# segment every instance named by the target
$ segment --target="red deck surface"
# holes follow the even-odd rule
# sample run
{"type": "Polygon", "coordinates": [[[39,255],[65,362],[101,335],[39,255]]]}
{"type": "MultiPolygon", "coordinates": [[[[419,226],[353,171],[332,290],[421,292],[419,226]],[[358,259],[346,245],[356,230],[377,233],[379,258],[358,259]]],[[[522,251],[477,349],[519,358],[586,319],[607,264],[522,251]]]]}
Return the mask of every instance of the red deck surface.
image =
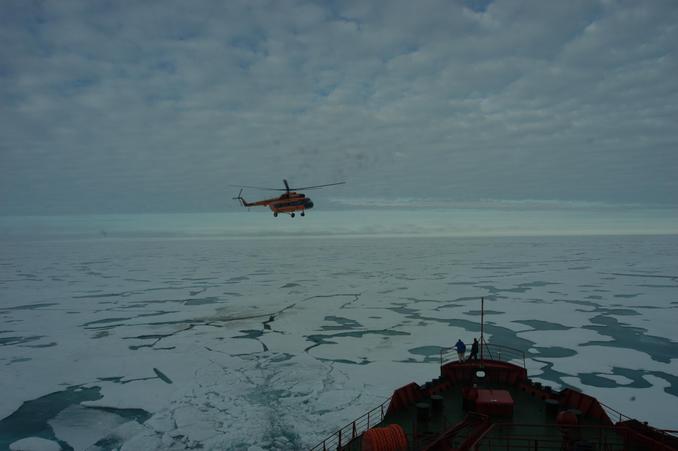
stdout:
{"type": "Polygon", "coordinates": [[[513,410],[514,402],[509,392],[505,390],[487,389],[480,389],[477,391],[476,406],[476,410],[480,413],[493,416],[512,416],[513,410]]]}

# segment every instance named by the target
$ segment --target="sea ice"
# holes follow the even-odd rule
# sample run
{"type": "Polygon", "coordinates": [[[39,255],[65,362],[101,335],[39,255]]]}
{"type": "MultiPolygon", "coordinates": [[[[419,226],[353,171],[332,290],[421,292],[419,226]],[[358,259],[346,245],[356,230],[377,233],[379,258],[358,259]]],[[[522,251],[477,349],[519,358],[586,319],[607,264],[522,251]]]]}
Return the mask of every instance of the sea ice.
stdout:
{"type": "Polygon", "coordinates": [[[130,450],[180,450],[192,447],[233,450],[309,447],[386,400],[395,389],[412,381],[422,384],[439,375],[439,349],[479,335],[480,297],[485,296],[485,340],[528,351],[526,363],[530,375],[552,385],[568,383],[629,414],[659,426],[677,428],[668,412],[676,403],[676,388],[658,374],[678,375],[678,361],[668,349],[678,341],[673,323],[678,287],[674,275],[678,246],[676,237],[605,237],[428,239],[185,240],[138,239],[46,241],[4,245],[0,261],[0,367],[0,385],[6,388],[0,414],[5,419],[23,404],[70,386],[98,387],[101,398],[62,406],[49,421],[57,437],[77,449],[94,448],[99,440],[130,450]],[[603,375],[613,387],[586,386],[578,374],[603,375]],[[134,421],[119,412],[90,408],[143,409],[144,417],[134,421]],[[649,388],[634,387],[623,370],[640,371],[649,388]],[[626,349],[608,335],[611,328],[627,336],[626,349]],[[652,359],[657,346],[667,355],[652,359]],[[649,336],[662,337],[662,342],[643,340],[649,336]]]}
{"type": "Polygon", "coordinates": [[[63,448],[56,442],[37,437],[29,437],[17,441],[12,443],[9,448],[12,451],[59,451],[63,448]]]}
{"type": "Polygon", "coordinates": [[[109,434],[111,430],[116,428],[127,421],[123,418],[117,415],[95,409],[72,405],[63,410],[49,422],[57,438],[67,443],[76,450],[83,450],[93,445],[99,440],[109,434]]]}

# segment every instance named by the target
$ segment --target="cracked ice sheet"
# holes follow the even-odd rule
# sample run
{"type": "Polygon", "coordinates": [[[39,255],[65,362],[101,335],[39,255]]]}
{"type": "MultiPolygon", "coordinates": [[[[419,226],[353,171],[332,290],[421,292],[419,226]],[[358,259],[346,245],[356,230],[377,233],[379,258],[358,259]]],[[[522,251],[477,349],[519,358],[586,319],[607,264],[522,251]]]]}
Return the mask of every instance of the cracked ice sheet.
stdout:
{"type": "MultiPolygon", "coordinates": [[[[310,445],[378,404],[396,388],[412,381],[422,383],[438,374],[437,364],[395,362],[409,357],[408,348],[439,344],[447,335],[471,335],[438,321],[420,321],[388,309],[402,305],[427,318],[480,320],[467,312],[480,310],[476,297],[487,295],[486,308],[502,312],[485,318],[499,326],[522,331],[539,345],[552,339],[552,346],[572,347],[573,337],[566,331],[545,331],[542,339],[529,327],[511,320],[558,318],[558,323],[577,328],[588,324],[599,308],[632,307],[640,316],[613,316],[625,324],[639,325],[655,335],[675,338],[674,329],[656,327],[674,311],[633,308],[641,304],[666,308],[677,288],[640,287],[662,281],[610,274],[646,271],[669,275],[675,266],[674,241],[654,238],[668,254],[664,257],[636,242],[628,247],[607,247],[585,239],[553,240],[536,239],[548,245],[518,254],[531,240],[494,240],[490,247],[483,241],[349,241],[323,243],[327,250],[317,253],[317,242],[295,243],[294,248],[275,242],[221,243],[217,242],[127,243],[66,243],[58,253],[35,247],[33,257],[13,259],[10,277],[15,280],[14,267],[37,277],[0,284],[6,305],[57,304],[24,310],[0,310],[1,328],[21,336],[44,335],[37,344],[57,343],[51,348],[31,348],[21,345],[0,347],[1,383],[19,394],[12,405],[64,388],[62,384],[101,385],[102,405],[146,408],[154,415],[142,427],[120,426],[129,449],[184,449],[203,440],[206,448],[241,449],[251,445],[283,449],[290,443],[310,445]],[[326,320],[327,315],[357,320],[364,329],[389,329],[409,332],[411,336],[389,336],[384,350],[375,335],[364,335],[364,343],[342,337],[337,345],[318,346],[304,353],[311,344],[306,335],[339,333],[321,328],[338,323],[326,320]],[[162,339],[156,346],[174,350],[142,348],[132,352],[128,346],[153,342],[125,337],[177,331],[190,324],[193,328],[162,339]],[[354,361],[366,351],[376,360],[368,366],[318,361],[315,353],[340,355],[354,361]],[[83,329],[83,324],[117,317],[131,317],[103,328],[83,329]],[[83,264],[96,252],[112,254],[108,262],[83,264]],[[216,304],[185,304],[186,299],[218,297],[216,304]],[[279,256],[292,256],[303,267],[280,265],[279,256]],[[235,339],[244,330],[259,330],[262,337],[235,339]],[[99,377],[121,376],[128,384],[100,381],[99,377]],[[157,368],[174,382],[170,385],[159,379],[152,369],[157,368]],[[191,422],[192,408],[209,414],[191,422]],[[266,332],[262,323],[277,314],[266,332]],[[571,248],[586,254],[572,258],[571,248]],[[568,301],[590,301],[592,305],[576,304],[568,301]],[[203,426],[219,431],[214,437],[203,426]],[[260,316],[252,319],[232,320],[244,316],[260,316]],[[535,281],[554,283],[538,287],[535,281]],[[109,335],[93,339],[102,330],[109,335]],[[177,321],[177,325],[151,323],[177,321]],[[261,353],[263,342],[271,349],[261,353]],[[296,437],[282,437],[291,430],[296,437]],[[635,294],[633,298],[613,296],[635,294]]],[[[580,352],[582,358],[548,359],[561,371],[587,372],[598,357],[580,352]]],[[[634,415],[647,390],[624,387],[636,396],[634,415]]],[[[666,385],[660,379],[644,376],[660,390],[666,385]]],[[[667,394],[652,401],[669,403],[674,397],[667,394]]],[[[596,333],[586,329],[573,329],[585,336],[596,333]]],[[[639,355],[622,351],[629,360],[639,355]]]]}
{"type": "MultiPolygon", "coordinates": [[[[619,367],[626,368],[630,366],[635,369],[641,369],[647,371],[661,371],[671,374],[678,374],[678,359],[672,359],[670,363],[664,363],[653,360],[647,353],[630,349],[623,349],[605,346],[581,346],[576,348],[577,354],[570,357],[545,359],[554,362],[554,368],[570,375],[575,375],[581,372],[593,372],[610,373],[613,367],[619,367]],[[582,366],[582,362],[586,362],[586,366],[582,366]]],[[[675,402],[675,399],[667,398],[667,401],[675,402]]]]}
{"type": "MultiPolygon", "coordinates": [[[[263,441],[262,432],[268,430],[261,425],[270,417],[285,417],[280,399],[294,395],[294,390],[272,391],[271,386],[275,386],[274,374],[285,369],[277,368],[277,364],[264,358],[259,366],[256,357],[250,356],[245,359],[231,357],[217,350],[207,352],[209,359],[192,352],[181,352],[171,357],[179,362],[172,367],[165,360],[163,369],[174,383],[170,385],[159,381],[146,381],[123,385],[117,384],[102,384],[103,399],[85,403],[89,406],[102,406],[125,407],[137,405],[142,398],[144,407],[155,414],[146,423],[143,431],[133,437],[134,441],[153,447],[145,449],[164,449],[172,446],[181,449],[201,445],[209,449],[224,448],[253,440],[263,441]],[[273,399],[257,397],[266,395],[267,391],[273,393],[273,399]],[[245,422],[251,426],[245,428],[245,422]]],[[[312,387],[309,381],[317,377],[317,371],[313,371],[305,380],[295,371],[296,385],[312,387]]],[[[282,423],[279,429],[293,429],[293,424],[282,423]]],[[[293,362],[289,365],[293,368],[301,366],[300,362],[293,362]]]]}
{"type": "Polygon", "coordinates": [[[144,399],[143,408],[151,412],[156,412],[165,408],[178,396],[183,396],[183,387],[194,387],[196,382],[195,376],[200,369],[215,366],[219,368],[231,366],[237,368],[241,360],[228,354],[233,350],[244,353],[261,351],[261,346],[254,340],[243,339],[219,340],[214,339],[206,346],[204,338],[190,337],[175,338],[175,349],[168,351],[157,351],[147,350],[130,354],[128,358],[123,357],[107,362],[109,367],[103,369],[111,374],[124,374],[126,379],[135,379],[152,378],[147,380],[140,380],[125,384],[102,381],[95,383],[101,387],[102,399],[84,403],[91,406],[122,408],[132,408],[139,407],[139,400],[144,399]],[[154,373],[153,368],[157,368],[172,381],[171,385],[163,381],[154,373]],[[153,397],[147,397],[147,393],[153,393],[153,397]]]}
{"type": "Polygon", "coordinates": [[[85,408],[76,405],[67,407],[49,422],[57,438],[66,442],[76,450],[83,450],[93,445],[99,440],[107,435],[119,426],[128,421],[118,415],[94,409],[85,408]]]}
{"type": "MultiPolygon", "coordinates": [[[[678,318],[678,307],[668,308],[652,308],[652,309],[633,307],[625,307],[630,311],[634,311],[638,313],[637,315],[605,315],[615,318],[622,325],[639,328],[645,330],[644,334],[662,337],[671,337],[675,336],[675,319],[678,318]]],[[[637,301],[632,305],[639,305],[637,301]]]]}
{"type": "MultiPolygon", "coordinates": [[[[412,354],[407,350],[428,346],[451,347],[460,335],[468,334],[463,329],[438,323],[433,323],[417,332],[404,335],[382,335],[378,332],[373,334],[366,334],[361,337],[346,336],[340,337],[330,337],[326,339],[335,343],[333,344],[322,344],[309,350],[310,354],[316,357],[332,360],[344,359],[358,362],[363,359],[370,361],[396,361],[410,359],[421,360],[423,356],[418,354],[412,354]]],[[[398,331],[407,331],[407,329],[399,326],[398,331]]]]}
{"type": "Polygon", "coordinates": [[[359,386],[354,387],[341,372],[333,371],[331,367],[307,356],[288,356],[277,354],[260,354],[242,358],[239,365],[229,362],[221,368],[217,365],[201,368],[196,371],[195,377],[202,382],[177,392],[171,406],[147,422],[162,431],[162,441],[189,446],[199,443],[208,449],[241,449],[252,443],[268,444],[275,449],[289,449],[298,446],[298,437],[292,437],[296,442],[281,438],[286,431],[291,431],[295,434],[317,428],[316,403],[310,402],[320,397],[337,405],[349,408],[343,415],[352,415],[357,409],[349,409],[354,400],[366,396],[362,394],[359,386]],[[332,388],[338,383],[345,385],[346,389],[332,388]],[[327,376],[322,380],[317,376],[327,372],[327,376]],[[157,418],[168,418],[164,423],[157,418]]]}
{"type": "MultiPolygon", "coordinates": [[[[558,323],[568,327],[579,327],[580,325],[587,324],[591,314],[588,307],[576,305],[566,302],[543,301],[539,302],[532,302],[528,300],[512,299],[509,301],[505,300],[486,303],[485,308],[490,309],[504,311],[505,314],[500,317],[495,321],[495,317],[488,317],[488,321],[494,321],[505,327],[509,326],[508,322],[512,322],[524,320],[543,319],[558,323]]],[[[511,327],[523,328],[523,326],[518,324],[511,327]]]]}
{"type": "MultiPolygon", "coordinates": [[[[566,330],[538,330],[532,329],[518,332],[518,336],[534,342],[536,347],[548,347],[561,346],[581,353],[581,344],[593,341],[611,342],[612,338],[601,335],[596,331],[585,329],[573,328],[566,330]]],[[[526,352],[534,353],[536,349],[530,348],[526,352]]]]}

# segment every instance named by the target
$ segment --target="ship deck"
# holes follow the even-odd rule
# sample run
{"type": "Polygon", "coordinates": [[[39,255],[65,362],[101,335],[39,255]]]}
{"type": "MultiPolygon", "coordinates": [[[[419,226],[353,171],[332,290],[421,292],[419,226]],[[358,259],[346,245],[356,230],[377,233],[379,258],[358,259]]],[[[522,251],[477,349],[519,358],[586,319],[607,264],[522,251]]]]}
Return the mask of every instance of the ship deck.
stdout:
{"type": "Polygon", "coordinates": [[[488,355],[498,358],[483,359],[483,351],[480,360],[446,363],[450,350],[441,350],[440,376],[421,386],[413,382],[397,389],[388,400],[337,431],[315,446],[311,451],[456,451],[479,450],[571,450],[678,451],[678,439],[672,431],[662,431],[641,423],[607,407],[591,396],[568,388],[558,391],[528,379],[525,367],[525,357],[522,352],[503,346],[483,344],[481,349],[488,355]]]}
{"type": "MultiPolygon", "coordinates": [[[[545,400],[517,387],[495,385],[491,388],[500,388],[509,392],[514,402],[513,416],[490,416],[489,420],[493,425],[492,429],[481,441],[479,449],[561,449],[563,441],[563,432],[556,422],[557,412],[548,412],[545,400]]],[[[399,424],[406,433],[411,450],[423,449],[432,443],[448,429],[461,422],[471,410],[463,408],[462,387],[454,386],[438,394],[443,397],[443,409],[439,412],[432,412],[429,421],[421,421],[417,419],[417,404],[431,404],[431,398],[423,398],[419,402],[388,415],[375,427],[384,427],[391,424],[399,424]]],[[[623,449],[623,439],[601,420],[580,415],[577,430],[577,440],[581,442],[605,442],[607,449],[623,449]]],[[[459,449],[469,433],[463,433],[451,438],[450,444],[459,449]]],[[[353,451],[363,449],[356,440],[344,449],[353,451]]]]}
{"type": "MultiPolygon", "coordinates": [[[[478,380],[475,375],[481,366],[477,363],[449,363],[441,368],[441,377],[419,388],[419,393],[411,387],[403,387],[401,395],[395,392],[388,411],[379,422],[370,426],[380,428],[395,424],[401,426],[407,437],[408,450],[443,449],[537,449],[541,450],[582,449],[604,449],[608,450],[635,449],[624,444],[624,439],[596,401],[585,395],[573,400],[527,379],[524,369],[505,362],[486,361],[482,367],[487,374],[486,379],[478,380]],[[509,393],[513,403],[511,413],[491,413],[487,415],[478,414],[474,402],[468,400],[468,389],[489,390],[499,390],[509,393]],[[577,426],[564,427],[557,422],[558,413],[568,410],[577,418],[577,426]],[[445,443],[444,447],[436,447],[436,443],[445,443]],[[575,407],[583,407],[584,412],[575,407]]],[[[338,448],[347,451],[363,451],[362,434],[338,448]]],[[[641,446],[636,449],[647,449],[641,446]]]]}

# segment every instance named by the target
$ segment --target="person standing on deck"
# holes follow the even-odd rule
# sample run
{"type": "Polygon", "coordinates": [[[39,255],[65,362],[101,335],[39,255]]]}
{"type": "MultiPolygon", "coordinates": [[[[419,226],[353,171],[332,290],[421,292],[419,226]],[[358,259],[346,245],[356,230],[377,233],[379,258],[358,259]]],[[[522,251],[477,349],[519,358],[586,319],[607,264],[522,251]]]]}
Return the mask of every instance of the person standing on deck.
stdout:
{"type": "Polygon", "coordinates": [[[476,360],[478,359],[477,355],[479,350],[479,344],[476,338],[474,338],[470,354],[468,360],[476,360]]]}
{"type": "Polygon", "coordinates": [[[455,345],[456,350],[457,350],[459,362],[463,362],[466,349],[464,342],[459,339],[455,345]]]}

